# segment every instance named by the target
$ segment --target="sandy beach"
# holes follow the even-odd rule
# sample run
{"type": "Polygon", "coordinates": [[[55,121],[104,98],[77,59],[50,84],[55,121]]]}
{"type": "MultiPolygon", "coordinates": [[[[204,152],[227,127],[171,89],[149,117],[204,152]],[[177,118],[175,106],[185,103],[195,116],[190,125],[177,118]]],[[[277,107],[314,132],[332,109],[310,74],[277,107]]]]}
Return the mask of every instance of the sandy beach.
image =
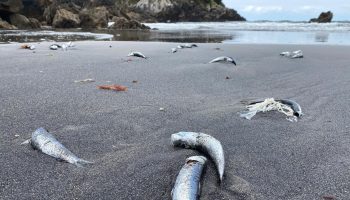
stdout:
{"type": "Polygon", "coordinates": [[[177,176],[187,157],[202,154],[194,150],[175,148],[170,144],[170,135],[180,131],[190,131],[207,133],[221,141],[225,152],[226,166],[223,184],[219,185],[214,164],[210,161],[202,178],[201,200],[223,199],[228,200],[259,200],[286,199],[291,200],[322,199],[327,196],[339,199],[350,199],[350,134],[349,115],[350,85],[349,46],[307,45],[198,44],[199,48],[183,49],[173,55],[170,51],[177,43],[96,41],[76,42],[76,47],[65,51],[49,51],[49,42],[36,43],[35,53],[19,48],[21,44],[0,44],[0,199],[138,199],[157,200],[171,199],[171,191],[177,176]],[[71,164],[58,161],[26,145],[19,145],[39,127],[46,128],[69,149],[81,158],[96,162],[85,168],[79,168],[71,164]],[[242,119],[237,113],[245,109],[243,102],[270,97],[293,99],[300,104],[305,115],[297,122],[293,123],[286,120],[284,115],[274,112],[259,114],[251,120],[242,119]],[[238,66],[217,63],[207,64],[212,59],[220,55],[234,56],[238,66]],[[290,59],[279,56],[280,52],[303,49],[304,59],[290,59]],[[126,92],[99,90],[97,85],[118,84],[129,87],[126,92]],[[143,52],[149,59],[132,58],[125,56],[133,50],[143,52]],[[95,79],[94,83],[75,83],[74,80],[95,79]]]}

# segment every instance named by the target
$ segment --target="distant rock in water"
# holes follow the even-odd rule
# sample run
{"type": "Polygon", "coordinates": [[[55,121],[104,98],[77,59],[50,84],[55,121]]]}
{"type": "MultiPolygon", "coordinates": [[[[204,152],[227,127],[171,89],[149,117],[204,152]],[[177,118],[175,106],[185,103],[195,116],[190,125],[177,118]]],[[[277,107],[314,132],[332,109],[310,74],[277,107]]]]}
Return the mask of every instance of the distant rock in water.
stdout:
{"type": "Polygon", "coordinates": [[[319,16],[318,18],[313,18],[309,21],[311,22],[326,23],[327,23],[331,22],[333,17],[333,13],[330,11],[326,12],[322,12],[319,16]]]}

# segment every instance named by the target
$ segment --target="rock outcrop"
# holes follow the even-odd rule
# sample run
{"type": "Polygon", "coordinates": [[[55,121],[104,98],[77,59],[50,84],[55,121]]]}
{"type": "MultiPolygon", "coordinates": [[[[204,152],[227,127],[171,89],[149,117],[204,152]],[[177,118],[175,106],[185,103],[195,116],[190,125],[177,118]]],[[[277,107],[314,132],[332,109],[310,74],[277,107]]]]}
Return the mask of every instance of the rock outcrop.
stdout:
{"type": "Polygon", "coordinates": [[[80,22],[79,15],[77,14],[75,14],[65,9],[59,9],[58,11],[57,9],[55,16],[53,20],[52,25],[55,28],[74,28],[79,27],[80,22]]]}
{"type": "Polygon", "coordinates": [[[2,20],[0,17],[0,29],[17,29],[17,27],[8,23],[9,22],[2,20]]]}
{"type": "Polygon", "coordinates": [[[86,28],[106,28],[108,23],[109,13],[109,12],[106,7],[102,6],[98,6],[100,7],[93,7],[90,9],[84,8],[79,14],[79,15],[81,22],[81,27],[86,28]]]}
{"type": "Polygon", "coordinates": [[[0,16],[2,19],[2,27],[12,28],[17,27],[23,29],[40,28],[41,24],[46,25],[51,25],[55,28],[74,28],[78,27],[89,28],[106,28],[109,21],[115,22],[111,28],[118,29],[148,29],[148,27],[142,24],[144,22],[167,22],[190,21],[241,21],[246,20],[234,10],[226,8],[220,0],[0,0],[0,16]]]}
{"type": "Polygon", "coordinates": [[[322,12],[319,16],[318,18],[313,18],[309,21],[312,22],[323,23],[327,23],[331,22],[333,17],[333,13],[330,11],[326,12],[322,12]]]}
{"type": "Polygon", "coordinates": [[[123,17],[113,17],[112,22],[114,22],[114,24],[109,28],[114,29],[134,29],[138,30],[143,29],[150,29],[150,27],[146,26],[135,20],[129,20],[123,17]]]}

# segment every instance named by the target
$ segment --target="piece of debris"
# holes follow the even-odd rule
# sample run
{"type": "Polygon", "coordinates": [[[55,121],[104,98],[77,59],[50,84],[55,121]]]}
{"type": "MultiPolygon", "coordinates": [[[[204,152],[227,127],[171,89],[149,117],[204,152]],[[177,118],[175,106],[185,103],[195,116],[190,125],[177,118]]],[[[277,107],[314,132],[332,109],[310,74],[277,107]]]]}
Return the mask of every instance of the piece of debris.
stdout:
{"type": "Polygon", "coordinates": [[[99,89],[111,90],[118,91],[127,91],[127,87],[126,86],[116,85],[101,85],[103,86],[98,86],[99,89]]]}
{"type": "Polygon", "coordinates": [[[296,102],[289,100],[276,100],[273,98],[268,98],[263,101],[258,101],[246,106],[248,110],[240,113],[240,116],[249,120],[259,112],[277,111],[282,113],[286,115],[287,116],[287,120],[292,121],[292,122],[297,121],[297,117],[300,117],[302,114],[300,106],[296,102]]]}
{"type": "Polygon", "coordinates": [[[132,83],[138,83],[138,81],[137,80],[133,80],[132,83]]]}
{"type": "Polygon", "coordinates": [[[165,111],[165,108],[161,108],[163,107],[159,108],[159,111],[165,111]]]}
{"type": "Polygon", "coordinates": [[[230,77],[228,76],[226,76],[225,79],[230,79],[230,77]]]}
{"type": "Polygon", "coordinates": [[[95,82],[95,80],[90,78],[86,79],[80,80],[75,80],[74,83],[86,83],[95,82]]]}
{"type": "Polygon", "coordinates": [[[323,200],[336,200],[336,197],[332,195],[324,195],[322,196],[323,200]]]}
{"type": "Polygon", "coordinates": [[[303,52],[300,50],[295,51],[289,52],[290,51],[281,52],[280,55],[286,57],[294,59],[295,58],[303,58],[303,52]]]}
{"type": "Polygon", "coordinates": [[[175,48],[173,48],[171,49],[172,53],[176,53],[177,51],[177,49],[175,48]]]}
{"type": "Polygon", "coordinates": [[[129,56],[133,56],[142,58],[146,59],[147,57],[140,52],[132,52],[127,55],[129,56]]]}
{"type": "Polygon", "coordinates": [[[16,134],[13,136],[17,138],[21,135],[16,134]]]}
{"type": "Polygon", "coordinates": [[[233,64],[236,65],[236,63],[232,57],[224,56],[220,56],[222,57],[218,57],[210,61],[209,63],[222,62],[228,62],[233,64]]]}
{"type": "Polygon", "coordinates": [[[109,45],[110,48],[112,48],[112,45],[109,45]]]}
{"type": "Polygon", "coordinates": [[[36,48],[35,45],[31,45],[23,44],[25,45],[21,45],[21,49],[25,49],[34,50],[36,48]]]}

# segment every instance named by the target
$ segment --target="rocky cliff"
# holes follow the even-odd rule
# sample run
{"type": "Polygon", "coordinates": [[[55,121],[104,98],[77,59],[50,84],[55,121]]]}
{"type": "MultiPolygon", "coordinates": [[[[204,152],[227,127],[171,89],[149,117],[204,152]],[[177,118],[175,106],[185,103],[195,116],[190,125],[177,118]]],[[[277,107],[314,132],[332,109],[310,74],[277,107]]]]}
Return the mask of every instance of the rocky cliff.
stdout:
{"type": "Polygon", "coordinates": [[[51,25],[55,28],[73,28],[77,27],[92,28],[106,28],[109,21],[115,22],[111,28],[122,29],[144,29],[148,28],[139,22],[166,22],[189,21],[244,21],[245,19],[238,14],[235,10],[226,8],[220,0],[0,0],[0,28],[10,29],[17,28],[23,29],[38,28],[42,25],[51,25]]]}

